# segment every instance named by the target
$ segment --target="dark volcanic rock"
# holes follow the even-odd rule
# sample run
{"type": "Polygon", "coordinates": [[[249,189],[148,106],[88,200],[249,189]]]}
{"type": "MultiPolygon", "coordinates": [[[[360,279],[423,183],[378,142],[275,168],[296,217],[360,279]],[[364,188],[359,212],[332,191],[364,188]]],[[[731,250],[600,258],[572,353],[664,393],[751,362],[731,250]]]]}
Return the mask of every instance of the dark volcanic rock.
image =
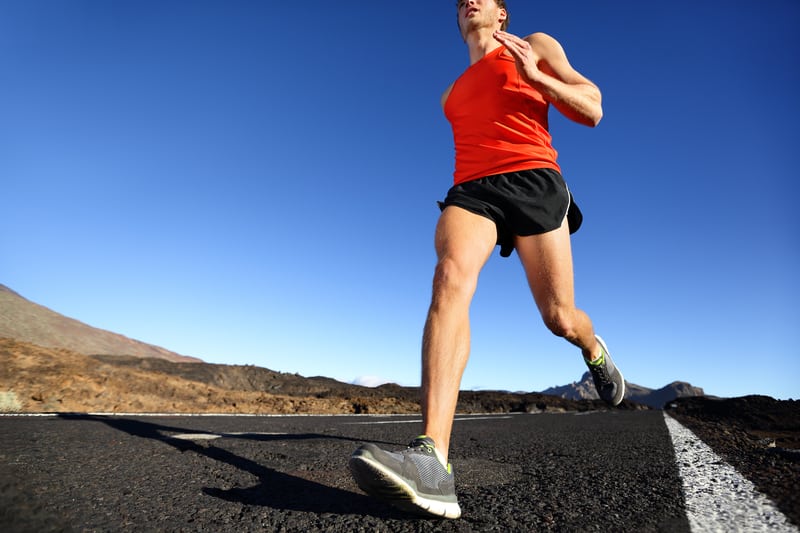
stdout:
{"type": "Polygon", "coordinates": [[[778,400],[764,396],[746,396],[737,398],[723,399],[700,397],[676,399],[667,406],[670,414],[704,441],[721,457],[754,483],[760,491],[772,498],[788,518],[796,524],[800,524],[800,400],[778,400]]]}

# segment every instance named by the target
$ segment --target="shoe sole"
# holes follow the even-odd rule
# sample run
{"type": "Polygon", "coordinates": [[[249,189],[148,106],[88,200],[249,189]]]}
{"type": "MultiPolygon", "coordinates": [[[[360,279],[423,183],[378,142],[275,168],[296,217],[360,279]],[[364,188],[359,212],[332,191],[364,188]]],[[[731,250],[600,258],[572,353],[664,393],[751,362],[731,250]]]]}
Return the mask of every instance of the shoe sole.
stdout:
{"type": "Polygon", "coordinates": [[[384,501],[402,510],[410,513],[454,519],[461,517],[461,510],[458,503],[450,503],[431,499],[421,496],[404,480],[378,462],[363,456],[350,458],[349,468],[359,487],[368,494],[384,501]]]}
{"type": "Polygon", "coordinates": [[[618,400],[612,403],[612,406],[617,406],[621,403],[624,398],[626,390],[625,380],[623,375],[617,366],[613,363],[613,359],[603,339],[599,335],[595,335],[596,340],[600,343],[603,349],[608,356],[611,360],[617,373],[618,373],[621,379],[621,393],[618,400]]]}

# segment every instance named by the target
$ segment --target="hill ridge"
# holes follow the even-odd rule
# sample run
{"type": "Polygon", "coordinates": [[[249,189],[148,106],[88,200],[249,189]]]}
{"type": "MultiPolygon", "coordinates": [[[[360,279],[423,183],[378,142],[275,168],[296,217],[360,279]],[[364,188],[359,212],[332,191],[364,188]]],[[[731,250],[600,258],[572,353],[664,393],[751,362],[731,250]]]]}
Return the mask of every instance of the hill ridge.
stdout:
{"type": "Polygon", "coordinates": [[[65,349],[89,355],[94,354],[127,355],[138,357],[150,357],[179,362],[201,362],[198,358],[182,355],[163,348],[127,337],[123,335],[91,326],[80,321],[63,315],[44,306],[29,300],[3,284],[0,284],[0,337],[8,338],[35,344],[46,348],[65,349]]]}

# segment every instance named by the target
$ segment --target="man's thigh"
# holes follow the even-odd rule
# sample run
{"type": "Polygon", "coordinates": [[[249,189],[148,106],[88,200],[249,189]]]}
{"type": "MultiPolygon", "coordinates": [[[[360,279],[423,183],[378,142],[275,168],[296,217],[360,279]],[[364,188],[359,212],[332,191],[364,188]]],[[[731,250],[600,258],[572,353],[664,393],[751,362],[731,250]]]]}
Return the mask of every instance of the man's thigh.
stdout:
{"type": "Polygon", "coordinates": [[[493,221],[485,217],[456,206],[448,206],[442,212],[437,225],[435,239],[436,250],[439,261],[448,260],[452,261],[467,273],[477,275],[490,256],[497,242],[497,228],[493,221]]]}
{"type": "Polygon", "coordinates": [[[573,267],[569,229],[568,225],[565,221],[560,228],[543,234],[520,237],[516,237],[515,246],[525,271],[527,279],[535,300],[540,310],[544,311],[553,307],[574,306],[574,290],[573,267]]]}

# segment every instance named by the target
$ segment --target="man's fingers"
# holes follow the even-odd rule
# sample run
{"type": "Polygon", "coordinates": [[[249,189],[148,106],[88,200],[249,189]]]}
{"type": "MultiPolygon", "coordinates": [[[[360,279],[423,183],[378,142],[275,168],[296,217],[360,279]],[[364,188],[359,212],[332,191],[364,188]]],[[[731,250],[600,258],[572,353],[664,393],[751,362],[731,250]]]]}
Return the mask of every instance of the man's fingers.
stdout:
{"type": "Polygon", "coordinates": [[[495,39],[507,48],[510,53],[516,57],[521,58],[527,55],[530,49],[530,44],[526,41],[512,34],[498,31],[494,35],[495,39]]]}
{"type": "Polygon", "coordinates": [[[513,43],[519,46],[524,46],[529,43],[523,39],[513,34],[506,32],[498,30],[494,34],[495,39],[504,43],[508,42],[513,43]]]}

